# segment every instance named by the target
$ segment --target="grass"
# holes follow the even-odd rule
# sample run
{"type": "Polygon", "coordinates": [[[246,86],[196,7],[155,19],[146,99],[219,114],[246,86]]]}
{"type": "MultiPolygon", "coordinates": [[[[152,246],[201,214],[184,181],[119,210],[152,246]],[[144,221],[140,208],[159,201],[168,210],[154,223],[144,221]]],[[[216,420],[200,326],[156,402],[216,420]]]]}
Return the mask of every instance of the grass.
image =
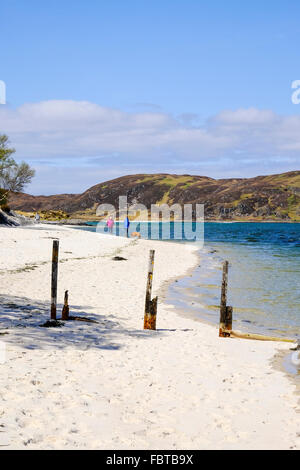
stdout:
{"type": "Polygon", "coordinates": [[[194,183],[195,181],[192,177],[186,176],[168,176],[155,183],[158,185],[166,185],[170,187],[171,188],[176,186],[180,184],[182,188],[183,187],[187,187],[194,183]]]}
{"type": "MultiPolygon", "coordinates": [[[[240,196],[240,198],[232,202],[226,204],[229,206],[237,207],[241,202],[242,201],[249,199],[253,197],[253,193],[245,193],[240,196]]],[[[227,205],[225,204],[224,204],[225,206],[227,205]]]]}
{"type": "Polygon", "coordinates": [[[272,175],[265,177],[265,181],[274,184],[276,184],[287,186],[297,187],[300,188],[300,174],[295,175],[281,174],[282,175],[278,175],[272,176],[272,175]]]}
{"type": "Polygon", "coordinates": [[[169,198],[170,190],[169,190],[165,192],[163,198],[159,201],[156,202],[156,204],[160,206],[160,205],[165,204],[171,203],[171,200],[169,198]]]}
{"type": "Polygon", "coordinates": [[[170,187],[171,188],[176,186],[179,184],[183,185],[183,187],[187,187],[196,182],[195,178],[191,176],[169,175],[148,175],[143,178],[136,181],[137,185],[139,183],[152,182],[156,185],[166,185],[170,187]]]}
{"type": "Polygon", "coordinates": [[[53,210],[45,211],[45,210],[34,212],[29,212],[17,210],[16,211],[17,214],[22,215],[29,218],[34,218],[36,213],[40,214],[40,218],[41,220],[54,221],[58,221],[62,220],[70,218],[69,217],[69,215],[65,212],[61,210],[53,210]]]}
{"type": "Polygon", "coordinates": [[[288,209],[287,209],[290,219],[296,221],[300,221],[300,197],[295,195],[296,194],[293,194],[289,196],[287,200],[288,204],[288,209]]]}

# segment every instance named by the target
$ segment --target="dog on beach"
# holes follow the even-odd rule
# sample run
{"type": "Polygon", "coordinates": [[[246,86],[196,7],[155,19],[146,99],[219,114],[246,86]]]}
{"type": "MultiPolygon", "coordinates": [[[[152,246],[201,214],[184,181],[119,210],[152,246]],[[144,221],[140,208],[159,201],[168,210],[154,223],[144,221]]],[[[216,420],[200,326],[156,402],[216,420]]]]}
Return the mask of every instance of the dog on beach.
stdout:
{"type": "Polygon", "coordinates": [[[131,237],[134,237],[141,238],[141,234],[138,232],[132,232],[131,235],[131,237]]]}

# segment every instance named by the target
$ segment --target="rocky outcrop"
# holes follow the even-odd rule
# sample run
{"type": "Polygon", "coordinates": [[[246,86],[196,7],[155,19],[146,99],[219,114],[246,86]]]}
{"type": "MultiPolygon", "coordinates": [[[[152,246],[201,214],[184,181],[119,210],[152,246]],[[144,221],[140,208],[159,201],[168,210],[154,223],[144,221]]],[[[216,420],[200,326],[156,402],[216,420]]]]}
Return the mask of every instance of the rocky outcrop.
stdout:
{"type": "Polygon", "coordinates": [[[16,214],[14,211],[5,212],[0,209],[0,226],[2,225],[7,226],[14,227],[33,224],[33,221],[24,216],[16,214]]]}

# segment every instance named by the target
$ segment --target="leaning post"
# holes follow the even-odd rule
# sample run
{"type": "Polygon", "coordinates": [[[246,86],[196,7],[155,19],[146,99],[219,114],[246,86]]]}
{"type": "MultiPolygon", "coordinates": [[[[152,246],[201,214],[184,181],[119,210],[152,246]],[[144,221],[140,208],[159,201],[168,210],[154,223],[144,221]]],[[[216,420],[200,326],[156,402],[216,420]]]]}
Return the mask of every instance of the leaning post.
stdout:
{"type": "Polygon", "coordinates": [[[154,264],[155,250],[150,250],[149,263],[147,280],[146,293],[145,305],[144,324],[144,329],[156,330],[156,324],[157,308],[158,296],[151,300],[154,264]]]}
{"type": "Polygon", "coordinates": [[[233,307],[227,305],[227,301],[228,279],[228,270],[229,264],[226,260],[223,265],[222,285],[221,290],[220,318],[219,333],[219,337],[230,337],[230,332],[232,331],[232,327],[233,307]]]}
{"type": "Polygon", "coordinates": [[[59,240],[54,240],[53,242],[52,259],[52,267],[51,288],[51,320],[56,320],[56,316],[57,296],[57,289],[58,267],[58,260],[59,244],[59,240]]]}
{"type": "Polygon", "coordinates": [[[62,311],[62,320],[69,320],[69,312],[68,295],[68,290],[65,291],[64,301],[64,305],[62,311]]]}

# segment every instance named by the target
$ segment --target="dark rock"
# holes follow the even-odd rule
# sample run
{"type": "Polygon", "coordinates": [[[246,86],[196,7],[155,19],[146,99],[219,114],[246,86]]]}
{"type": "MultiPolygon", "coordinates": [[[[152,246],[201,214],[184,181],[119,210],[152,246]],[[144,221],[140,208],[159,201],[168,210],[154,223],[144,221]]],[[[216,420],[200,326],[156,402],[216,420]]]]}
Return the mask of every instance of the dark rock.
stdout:
{"type": "Polygon", "coordinates": [[[0,209],[0,225],[2,225],[14,227],[26,225],[32,225],[34,222],[32,220],[21,215],[16,214],[14,211],[5,212],[0,209]]]}

